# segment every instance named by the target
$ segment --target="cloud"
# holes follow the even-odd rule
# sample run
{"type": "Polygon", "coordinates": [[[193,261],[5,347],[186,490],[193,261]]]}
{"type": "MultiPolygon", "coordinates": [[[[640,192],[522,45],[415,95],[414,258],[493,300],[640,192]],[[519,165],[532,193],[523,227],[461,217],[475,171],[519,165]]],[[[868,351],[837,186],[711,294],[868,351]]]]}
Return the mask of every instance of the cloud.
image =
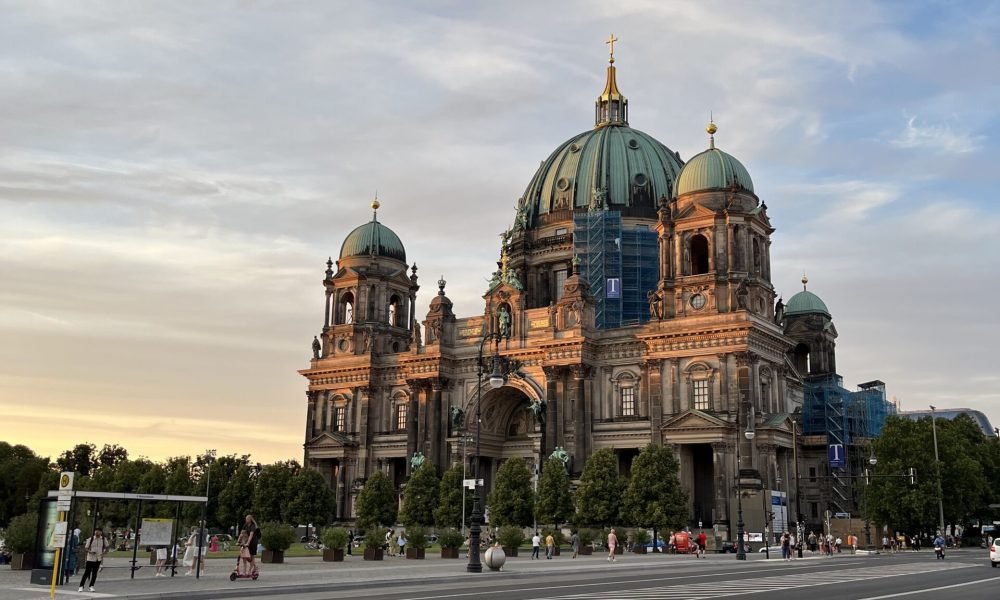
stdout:
{"type": "Polygon", "coordinates": [[[895,139],[891,140],[892,145],[907,149],[924,148],[943,153],[956,154],[966,154],[978,151],[986,137],[968,132],[955,132],[949,124],[921,125],[917,123],[918,116],[913,116],[908,119],[904,128],[895,139]]]}

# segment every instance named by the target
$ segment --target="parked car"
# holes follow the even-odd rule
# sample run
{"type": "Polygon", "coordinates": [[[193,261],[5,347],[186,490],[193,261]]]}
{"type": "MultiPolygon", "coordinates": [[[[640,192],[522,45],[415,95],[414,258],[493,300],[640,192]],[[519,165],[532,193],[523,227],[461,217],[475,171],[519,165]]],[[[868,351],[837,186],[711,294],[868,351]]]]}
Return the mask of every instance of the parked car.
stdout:
{"type": "Polygon", "coordinates": [[[1000,538],[996,538],[998,539],[994,539],[992,544],[990,547],[990,558],[991,566],[995,568],[1000,564],[1000,538]]]}

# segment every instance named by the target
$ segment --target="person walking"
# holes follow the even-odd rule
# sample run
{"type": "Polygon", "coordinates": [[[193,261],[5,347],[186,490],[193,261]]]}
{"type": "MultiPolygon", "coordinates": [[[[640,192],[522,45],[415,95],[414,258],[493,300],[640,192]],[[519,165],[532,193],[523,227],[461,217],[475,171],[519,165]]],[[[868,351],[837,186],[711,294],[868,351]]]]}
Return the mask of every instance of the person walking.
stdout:
{"type": "Polygon", "coordinates": [[[78,549],[80,545],[80,539],[81,529],[75,528],[69,538],[67,546],[67,551],[65,555],[63,582],[68,582],[70,577],[74,575],[76,571],[78,562],[78,549]]]}
{"type": "Polygon", "coordinates": [[[701,531],[697,537],[698,551],[697,556],[707,558],[705,553],[707,545],[707,537],[704,531],[701,531]]]}
{"type": "Polygon", "coordinates": [[[104,557],[112,548],[104,536],[102,528],[96,527],[93,534],[84,545],[87,552],[85,569],[77,592],[83,592],[88,578],[90,578],[89,591],[94,592],[97,575],[104,557]]]}
{"type": "Polygon", "coordinates": [[[407,540],[405,536],[405,532],[401,530],[398,535],[397,539],[397,543],[399,548],[399,557],[405,557],[405,549],[407,542],[407,540]]]}
{"type": "Polygon", "coordinates": [[[545,541],[546,547],[546,559],[552,559],[554,555],[555,551],[555,542],[552,533],[549,533],[546,537],[545,541]]]}
{"type": "Polygon", "coordinates": [[[782,559],[786,561],[790,559],[790,538],[788,532],[784,532],[780,539],[780,545],[781,549],[782,559]]]}
{"type": "Polygon", "coordinates": [[[618,540],[614,528],[612,528],[609,533],[607,539],[607,543],[609,552],[607,560],[610,562],[616,562],[615,555],[616,548],[618,544],[618,540]]]}
{"type": "Polygon", "coordinates": [[[246,547],[249,555],[249,572],[252,573],[257,570],[256,557],[261,537],[261,530],[252,516],[248,514],[245,518],[244,526],[243,530],[247,535],[246,547]]]}
{"type": "Polygon", "coordinates": [[[532,554],[530,558],[533,560],[536,559],[540,559],[539,552],[540,554],[540,549],[541,539],[539,535],[538,531],[535,531],[533,536],[531,540],[532,544],[532,554]]]}
{"type": "Polygon", "coordinates": [[[573,530],[570,540],[573,552],[572,558],[577,558],[580,548],[580,539],[578,534],[576,530],[573,530]]]}

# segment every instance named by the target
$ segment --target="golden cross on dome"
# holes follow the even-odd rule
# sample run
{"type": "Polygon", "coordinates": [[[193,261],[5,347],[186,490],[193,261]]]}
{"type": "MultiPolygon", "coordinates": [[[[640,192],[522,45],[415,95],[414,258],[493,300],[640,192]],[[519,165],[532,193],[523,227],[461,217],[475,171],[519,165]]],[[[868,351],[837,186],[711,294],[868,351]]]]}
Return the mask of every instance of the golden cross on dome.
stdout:
{"type": "Polygon", "coordinates": [[[613,54],[614,52],[614,43],[618,41],[618,37],[617,39],[612,33],[606,42],[609,46],[609,56],[610,54],[609,62],[614,62],[613,54]]]}

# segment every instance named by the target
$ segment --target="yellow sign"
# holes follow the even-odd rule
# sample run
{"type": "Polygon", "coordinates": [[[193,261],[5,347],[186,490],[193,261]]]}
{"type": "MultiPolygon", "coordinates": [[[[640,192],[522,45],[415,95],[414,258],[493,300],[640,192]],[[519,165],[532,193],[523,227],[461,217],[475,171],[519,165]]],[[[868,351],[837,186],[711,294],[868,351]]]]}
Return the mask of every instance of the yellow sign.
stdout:
{"type": "Polygon", "coordinates": [[[60,492],[73,490],[73,486],[75,473],[73,472],[62,472],[60,476],[59,483],[59,490],[60,492]]]}

